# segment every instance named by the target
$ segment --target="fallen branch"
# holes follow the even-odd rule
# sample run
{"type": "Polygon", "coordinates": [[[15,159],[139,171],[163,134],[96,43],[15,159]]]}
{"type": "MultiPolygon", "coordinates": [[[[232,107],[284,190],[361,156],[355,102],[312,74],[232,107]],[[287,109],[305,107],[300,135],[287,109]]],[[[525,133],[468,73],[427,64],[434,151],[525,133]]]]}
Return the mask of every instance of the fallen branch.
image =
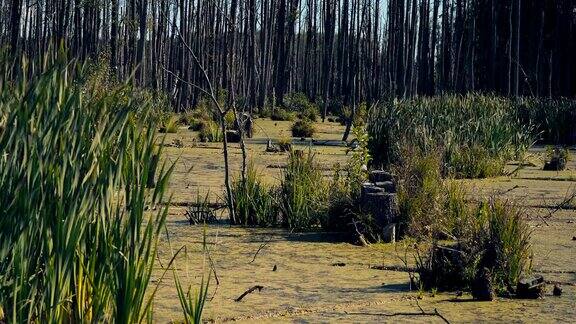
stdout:
{"type": "Polygon", "coordinates": [[[268,240],[260,245],[260,246],[254,255],[252,261],[249,262],[249,264],[253,263],[256,259],[256,258],[261,250],[272,241],[273,237],[271,235],[268,240]]]}
{"type": "Polygon", "coordinates": [[[377,270],[389,271],[404,272],[412,273],[417,271],[417,269],[412,267],[402,266],[389,266],[380,265],[376,266],[370,266],[370,269],[377,270]]]}
{"type": "Polygon", "coordinates": [[[236,299],[235,300],[236,302],[240,302],[245,296],[257,290],[260,292],[264,287],[260,285],[257,285],[252,287],[246,291],[236,299]]]}
{"type": "Polygon", "coordinates": [[[551,218],[554,214],[560,210],[567,209],[572,209],[575,207],[570,204],[576,199],[576,190],[572,188],[572,193],[567,193],[564,200],[556,205],[549,213],[545,218],[551,218]]]}
{"type": "Polygon", "coordinates": [[[442,315],[438,313],[436,309],[435,308],[435,312],[425,313],[427,312],[421,313],[423,312],[409,312],[387,313],[378,313],[360,312],[356,312],[352,313],[348,312],[344,313],[347,315],[352,315],[373,316],[396,317],[399,316],[436,316],[441,318],[445,321],[443,322],[449,323],[442,315]]]}

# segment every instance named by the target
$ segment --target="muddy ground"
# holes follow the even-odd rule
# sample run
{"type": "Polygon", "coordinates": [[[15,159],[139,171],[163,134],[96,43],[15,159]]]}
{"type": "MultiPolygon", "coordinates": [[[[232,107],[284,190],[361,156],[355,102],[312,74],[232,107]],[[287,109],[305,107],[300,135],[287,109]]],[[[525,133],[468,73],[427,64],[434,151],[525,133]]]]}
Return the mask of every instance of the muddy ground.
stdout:
{"type": "MultiPolygon", "coordinates": [[[[162,237],[159,247],[159,257],[152,282],[159,287],[154,302],[156,322],[180,322],[182,318],[172,272],[164,270],[174,252],[185,246],[174,264],[184,284],[200,282],[203,272],[212,262],[215,270],[211,273],[208,302],[203,319],[217,321],[270,322],[287,321],[310,322],[444,322],[435,311],[450,322],[573,322],[576,317],[576,241],[576,210],[561,210],[551,213],[556,205],[563,201],[567,193],[576,187],[576,162],[570,162],[567,172],[542,172],[543,149],[533,149],[530,153],[530,165],[513,172],[519,165],[510,164],[506,169],[514,175],[494,179],[461,181],[470,191],[470,199],[494,195],[521,203],[533,230],[532,243],[534,253],[533,268],[550,282],[561,282],[564,294],[560,297],[551,296],[552,284],[548,285],[548,294],[543,300],[519,300],[500,298],[492,302],[474,302],[469,295],[458,296],[454,293],[432,293],[410,289],[408,274],[394,267],[402,267],[406,243],[372,245],[368,247],[361,247],[337,241],[330,233],[296,233],[275,229],[248,229],[232,227],[223,222],[205,227],[188,225],[185,217],[186,205],[195,202],[197,195],[209,194],[213,202],[222,196],[224,171],[221,145],[198,143],[193,132],[182,129],[179,134],[167,134],[165,156],[177,165],[170,184],[172,200],[167,221],[167,234],[162,237]],[[234,300],[254,285],[263,285],[263,290],[248,294],[240,303],[234,300]],[[204,256],[202,243],[204,230],[211,261],[204,256]],[[376,270],[373,266],[383,266],[390,270],[376,270]]],[[[282,172],[281,166],[286,160],[286,154],[264,153],[266,139],[289,136],[290,122],[258,120],[255,137],[248,145],[250,159],[270,184],[277,182],[282,172]]],[[[344,164],[348,158],[345,147],[334,146],[341,137],[344,128],[334,123],[317,124],[316,145],[302,143],[301,148],[310,147],[324,166],[329,169],[336,163],[344,164]]],[[[231,145],[232,168],[238,173],[241,161],[241,153],[237,145],[231,145]]]]}

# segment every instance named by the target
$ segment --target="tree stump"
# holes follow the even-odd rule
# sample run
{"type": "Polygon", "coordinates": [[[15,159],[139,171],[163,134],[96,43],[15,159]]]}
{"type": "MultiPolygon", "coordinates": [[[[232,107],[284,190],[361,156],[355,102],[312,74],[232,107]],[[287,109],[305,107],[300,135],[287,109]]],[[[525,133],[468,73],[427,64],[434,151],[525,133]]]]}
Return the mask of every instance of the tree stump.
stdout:
{"type": "Polygon", "coordinates": [[[545,282],[543,276],[539,275],[534,275],[534,276],[523,278],[519,281],[517,285],[516,294],[518,298],[537,299],[543,297],[545,292],[545,282]]]}
{"type": "Polygon", "coordinates": [[[395,222],[398,215],[398,208],[396,196],[395,194],[382,192],[369,192],[363,195],[361,203],[362,209],[370,213],[378,226],[382,228],[391,223],[395,222]]]}
{"type": "Polygon", "coordinates": [[[370,172],[369,177],[370,182],[375,183],[394,181],[394,178],[392,174],[388,172],[380,170],[377,170],[370,172]]]}

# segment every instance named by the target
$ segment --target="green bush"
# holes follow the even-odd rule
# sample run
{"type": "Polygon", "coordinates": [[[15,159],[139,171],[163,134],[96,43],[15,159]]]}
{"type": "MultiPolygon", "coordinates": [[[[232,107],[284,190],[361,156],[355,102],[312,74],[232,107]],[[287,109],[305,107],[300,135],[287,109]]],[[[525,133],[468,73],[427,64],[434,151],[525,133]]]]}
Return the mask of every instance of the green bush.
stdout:
{"type": "Polygon", "coordinates": [[[87,94],[95,100],[106,100],[112,111],[121,111],[128,110],[134,113],[129,122],[144,121],[150,120],[156,124],[161,123],[162,119],[172,111],[170,100],[165,92],[130,86],[125,82],[114,77],[114,73],[110,70],[109,59],[100,59],[86,63],[82,68],[81,73],[71,76],[84,94],[87,94]],[[112,96],[115,100],[109,100],[112,96]]]}
{"type": "Polygon", "coordinates": [[[317,121],[319,113],[319,109],[317,105],[311,102],[305,94],[301,93],[292,93],[284,96],[284,106],[287,111],[296,113],[300,119],[308,119],[312,121],[317,121]]]}
{"type": "Polygon", "coordinates": [[[151,315],[151,300],[155,293],[148,288],[155,261],[158,238],[163,229],[167,211],[162,199],[169,173],[162,167],[155,188],[147,189],[148,178],[152,176],[153,156],[160,153],[155,141],[156,124],[140,122],[136,115],[145,116],[150,108],[145,101],[139,101],[140,107],[135,112],[132,100],[125,91],[91,94],[72,84],[72,74],[68,69],[68,67],[53,66],[48,72],[27,81],[18,80],[15,87],[9,89],[0,82],[0,114],[6,118],[7,129],[0,134],[0,218],[0,302],[6,319],[15,322],[140,322],[151,315]],[[157,212],[143,212],[148,205],[160,206],[157,212]]]}
{"type": "Polygon", "coordinates": [[[291,129],[293,138],[294,137],[311,137],[315,134],[315,129],[313,123],[309,120],[303,119],[305,120],[299,120],[294,123],[291,129]]]}
{"type": "Polygon", "coordinates": [[[283,225],[291,229],[302,230],[309,230],[318,226],[322,221],[326,214],[327,208],[327,198],[328,188],[321,171],[314,160],[314,155],[309,152],[306,157],[299,151],[294,151],[290,153],[288,164],[283,176],[279,191],[280,208],[283,218],[283,225]]]}
{"type": "Polygon", "coordinates": [[[271,113],[270,118],[274,121],[293,121],[295,118],[294,113],[289,112],[284,109],[278,108],[271,113]]]}
{"type": "Polygon", "coordinates": [[[233,200],[236,219],[230,221],[234,224],[248,226],[273,226],[277,225],[278,208],[274,198],[274,194],[271,189],[264,185],[259,174],[252,164],[249,164],[247,170],[245,181],[240,177],[234,180],[232,184],[233,200]]]}
{"type": "MultiPolygon", "coordinates": [[[[359,104],[356,108],[356,112],[354,113],[354,117],[352,121],[352,125],[359,127],[363,127],[366,123],[368,117],[368,113],[367,104],[364,102],[359,104]]],[[[348,106],[344,106],[341,110],[340,118],[339,122],[343,125],[346,125],[347,121],[351,120],[353,113],[352,108],[348,106]]]]}
{"type": "Polygon", "coordinates": [[[203,127],[204,129],[204,123],[205,125],[206,121],[202,119],[191,119],[189,122],[189,130],[196,131],[201,131],[203,127]]]}

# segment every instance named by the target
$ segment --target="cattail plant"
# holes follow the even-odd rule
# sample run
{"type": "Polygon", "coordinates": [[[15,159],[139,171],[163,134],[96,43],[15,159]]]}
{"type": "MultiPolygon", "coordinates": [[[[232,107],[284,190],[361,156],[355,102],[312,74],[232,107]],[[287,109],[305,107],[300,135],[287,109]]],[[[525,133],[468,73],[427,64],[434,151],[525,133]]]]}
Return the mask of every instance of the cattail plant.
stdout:
{"type": "Polygon", "coordinates": [[[139,122],[130,109],[131,99],[119,100],[118,95],[125,95],[125,91],[111,92],[104,96],[93,96],[72,82],[71,64],[64,66],[56,64],[38,77],[0,83],[0,114],[4,120],[4,128],[0,133],[0,291],[0,305],[8,322],[111,322],[132,323],[145,321],[151,311],[151,296],[147,293],[159,235],[168,210],[160,207],[155,212],[146,212],[146,206],[157,205],[162,202],[171,168],[164,165],[158,170],[156,185],[153,189],[147,189],[155,155],[161,154],[155,142],[155,125],[139,122]],[[117,102],[126,102],[119,108],[117,102]]]}
{"type": "Polygon", "coordinates": [[[370,136],[370,148],[374,158],[374,165],[387,166],[399,161],[402,146],[414,146],[426,153],[441,149],[444,153],[444,172],[453,174],[457,177],[466,177],[471,178],[498,175],[502,172],[506,161],[519,157],[534,143],[535,138],[533,126],[529,123],[521,123],[510,99],[471,94],[464,96],[454,95],[430,98],[419,98],[387,102],[374,111],[369,119],[368,129],[370,136]]]}

